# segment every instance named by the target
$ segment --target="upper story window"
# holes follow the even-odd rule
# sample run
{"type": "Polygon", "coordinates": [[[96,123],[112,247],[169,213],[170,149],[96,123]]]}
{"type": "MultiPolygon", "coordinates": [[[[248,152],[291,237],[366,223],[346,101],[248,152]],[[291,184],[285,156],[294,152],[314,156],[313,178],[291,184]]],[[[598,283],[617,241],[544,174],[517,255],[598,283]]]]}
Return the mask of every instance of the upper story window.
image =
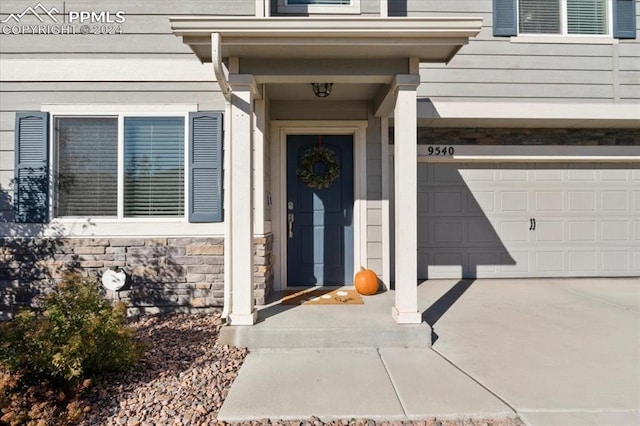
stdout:
{"type": "MultiPolygon", "coordinates": [[[[493,36],[504,37],[540,35],[558,35],[565,39],[570,39],[573,35],[577,41],[587,36],[601,37],[601,41],[609,38],[628,39],[635,39],[637,35],[636,24],[636,0],[493,0],[493,36]]],[[[552,37],[546,38],[560,40],[552,37]]]]}
{"type": "Polygon", "coordinates": [[[519,0],[518,7],[519,34],[531,34],[606,35],[610,35],[611,22],[610,2],[606,0],[519,0]]]}
{"type": "Polygon", "coordinates": [[[360,14],[360,0],[278,0],[278,13],[303,14],[360,14]]]}

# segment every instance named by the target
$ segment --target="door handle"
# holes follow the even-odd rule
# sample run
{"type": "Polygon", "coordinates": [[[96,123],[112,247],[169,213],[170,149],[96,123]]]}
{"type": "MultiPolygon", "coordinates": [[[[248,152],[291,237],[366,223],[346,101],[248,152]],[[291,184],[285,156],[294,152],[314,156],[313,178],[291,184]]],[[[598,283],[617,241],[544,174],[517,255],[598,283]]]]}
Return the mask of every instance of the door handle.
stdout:
{"type": "Polygon", "coordinates": [[[290,213],[288,215],[288,238],[293,238],[293,230],[294,214],[290,213]]]}
{"type": "Polygon", "coordinates": [[[536,219],[534,218],[530,218],[530,226],[529,230],[532,231],[536,229],[536,219]]]}

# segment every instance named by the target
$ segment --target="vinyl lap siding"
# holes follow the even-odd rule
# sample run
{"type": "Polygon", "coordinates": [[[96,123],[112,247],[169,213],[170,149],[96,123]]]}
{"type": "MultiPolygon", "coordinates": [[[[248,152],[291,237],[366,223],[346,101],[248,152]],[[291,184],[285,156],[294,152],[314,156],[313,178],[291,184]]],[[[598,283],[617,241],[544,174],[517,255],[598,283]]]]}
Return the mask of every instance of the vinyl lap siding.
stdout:
{"type": "Polygon", "coordinates": [[[114,103],[125,104],[192,103],[199,103],[202,109],[224,109],[224,101],[216,96],[219,90],[214,80],[210,82],[120,82],[116,83],[102,82],[53,82],[39,83],[15,82],[3,83],[0,104],[3,112],[13,107],[15,111],[28,110],[40,110],[42,104],[58,103],[63,104],[93,104],[114,103]]]}
{"type": "MultiPolygon", "coordinates": [[[[117,0],[108,2],[67,0],[64,5],[67,11],[77,10],[88,11],[125,11],[127,20],[122,25],[123,35],[98,35],[52,36],[34,35],[2,35],[2,46],[3,60],[9,54],[22,56],[36,54],[60,57],[60,54],[70,55],[97,56],[104,59],[104,54],[123,56],[157,54],[170,55],[174,57],[178,54],[191,55],[189,48],[183,44],[181,39],[171,34],[169,16],[193,15],[234,16],[254,16],[255,0],[217,0],[213,1],[191,0],[180,1],[174,0],[165,0],[154,2],[117,0]]],[[[4,20],[9,13],[21,12],[29,3],[22,1],[2,1],[0,12],[0,20],[4,20]]],[[[60,9],[61,5],[51,3],[60,9]]]]}
{"type": "MultiPolygon", "coordinates": [[[[45,103],[91,104],[109,103],[118,104],[139,104],[198,103],[201,110],[224,110],[224,101],[219,92],[212,73],[204,72],[204,67],[181,40],[171,33],[169,16],[192,15],[254,15],[256,0],[165,0],[156,2],[119,0],[107,2],[67,0],[64,5],[66,11],[125,11],[127,20],[122,24],[123,34],[105,35],[0,35],[0,52],[3,70],[14,70],[0,74],[0,222],[13,219],[10,198],[12,194],[11,182],[14,175],[14,121],[16,111],[38,111],[45,103]],[[32,76],[23,78],[18,70],[26,68],[32,76]],[[29,67],[30,60],[34,60],[34,69],[29,67]],[[180,71],[172,71],[173,63],[180,71]]],[[[0,22],[10,14],[22,12],[30,2],[6,0],[0,3],[0,22]]],[[[56,6],[62,13],[62,2],[44,3],[46,7],[56,6]]]]}
{"type": "Polygon", "coordinates": [[[492,37],[492,0],[462,0],[443,2],[436,0],[407,0],[407,12],[408,16],[478,16],[483,18],[483,28],[480,34],[461,49],[449,64],[421,64],[422,84],[419,88],[419,97],[466,101],[486,101],[583,102],[640,102],[640,67],[640,43],[636,40],[620,40],[619,44],[590,44],[588,39],[583,43],[568,43],[560,44],[511,42],[510,37],[492,37]]]}
{"type": "MultiPolygon", "coordinates": [[[[366,265],[361,265],[373,270],[378,274],[382,276],[384,267],[383,258],[383,240],[382,231],[383,227],[382,178],[382,159],[381,132],[380,121],[375,119],[370,115],[367,130],[366,159],[367,190],[366,197],[366,216],[367,230],[366,265]]],[[[355,265],[356,272],[360,265],[355,265]]]]}
{"type": "MultiPolygon", "coordinates": [[[[620,43],[619,48],[619,53],[618,62],[619,66],[618,83],[619,87],[618,91],[621,102],[637,102],[640,98],[640,43],[628,40],[620,43]]],[[[640,28],[640,22],[637,27],[640,28]]],[[[637,38],[640,39],[640,33],[637,38]]],[[[638,21],[640,21],[639,16],[638,21]]]]}

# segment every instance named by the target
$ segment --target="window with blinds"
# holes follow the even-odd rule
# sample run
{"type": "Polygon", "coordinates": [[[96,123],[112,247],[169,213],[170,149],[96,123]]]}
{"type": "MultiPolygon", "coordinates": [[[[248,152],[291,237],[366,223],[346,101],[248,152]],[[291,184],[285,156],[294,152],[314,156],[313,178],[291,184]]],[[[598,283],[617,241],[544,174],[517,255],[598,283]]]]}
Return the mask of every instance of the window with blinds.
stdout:
{"type": "Polygon", "coordinates": [[[195,223],[221,222],[223,217],[222,198],[222,114],[218,112],[190,112],[184,115],[166,116],[133,116],[117,114],[110,116],[58,116],[53,118],[53,178],[49,179],[49,115],[38,112],[16,114],[17,165],[16,165],[18,210],[17,217],[23,221],[47,221],[49,216],[49,181],[54,182],[53,212],[55,217],[124,218],[179,218],[195,223]]]}
{"type": "Polygon", "coordinates": [[[296,13],[312,15],[317,14],[349,14],[360,13],[360,6],[361,0],[277,0],[277,12],[287,14],[292,13],[296,13]]]}
{"type": "Polygon", "coordinates": [[[519,0],[519,25],[520,33],[537,34],[561,34],[561,15],[560,0],[519,0]]]}
{"type": "Polygon", "coordinates": [[[570,34],[574,35],[583,34],[599,35],[608,34],[608,0],[518,0],[519,33],[524,34],[570,34]]]}
{"type": "Polygon", "coordinates": [[[351,0],[286,0],[287,5],[351,5],[351,0]]]}
{"type": "Polygon", "coordinates": [[[568,34],[607,34],[607,0],[567,0],[567,28],[568,34]]]}
{"type": "Polygon", "coordinates": [[[57,189],[56,193],[55,210],[57,216],[77,216],[106,217],[117,216],[118,123],[118,119],[113,117],[77,118],[68,117],[55,119],[55,135],[57,143],[56,158],[57,169],[56,178],[57,189]]]}
{"type": "Polygon", "coordinates": [[[184,154],[184,117],[124,117],[124,217],[184,217],[185,184],[184,154]]]}

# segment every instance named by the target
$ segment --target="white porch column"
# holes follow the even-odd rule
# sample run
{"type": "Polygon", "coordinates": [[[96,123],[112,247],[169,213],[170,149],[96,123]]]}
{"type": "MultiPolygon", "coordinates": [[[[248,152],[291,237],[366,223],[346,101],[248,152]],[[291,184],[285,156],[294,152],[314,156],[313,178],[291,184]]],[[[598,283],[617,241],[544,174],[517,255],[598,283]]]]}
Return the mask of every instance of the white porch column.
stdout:
{"type": "Polygon", "coordinates": [[[265,128],[265,121],[266,103],[264,98],[253,101],[254,108],[253,157],[254,161],[253,166],[254,179],[253,183],[254,191],[253,197],[254,217],[254,236],[263,236],[265,233],[265,136],[264,132],[265,128]]]}
{"type": "Polygon", "coordinates": [[[229,156],[230,154],[230,169],[227,173],[231,181],[227,187],[230,199],[229,211],[225,214],[225,220],[230,221],[229,245],[230,249],[230,268],[228,272],[231,285],[231,306],[229,318],[231,325],[253,325],[257,318],[257,312],[254,307],[253,274],[253,200],[252,188],[253,140],[253,94],[257,92],[253,75],[232,74],[228,80],[232,89],[231,98],[230,130],[231,134],[229,156]]]}
{"type": "Polygon", "coordinates": [[[392,314],[395,321],[400,324],[418,324],[422,322],[421,315],[418,311],[417,302],[417,93],[417,87],[419,83],[419,75],[396,75],[397,97],[394,112],[394,186],[395,200],[394,204],[395,218],[395,305],[392,310],[392,314]]]}

